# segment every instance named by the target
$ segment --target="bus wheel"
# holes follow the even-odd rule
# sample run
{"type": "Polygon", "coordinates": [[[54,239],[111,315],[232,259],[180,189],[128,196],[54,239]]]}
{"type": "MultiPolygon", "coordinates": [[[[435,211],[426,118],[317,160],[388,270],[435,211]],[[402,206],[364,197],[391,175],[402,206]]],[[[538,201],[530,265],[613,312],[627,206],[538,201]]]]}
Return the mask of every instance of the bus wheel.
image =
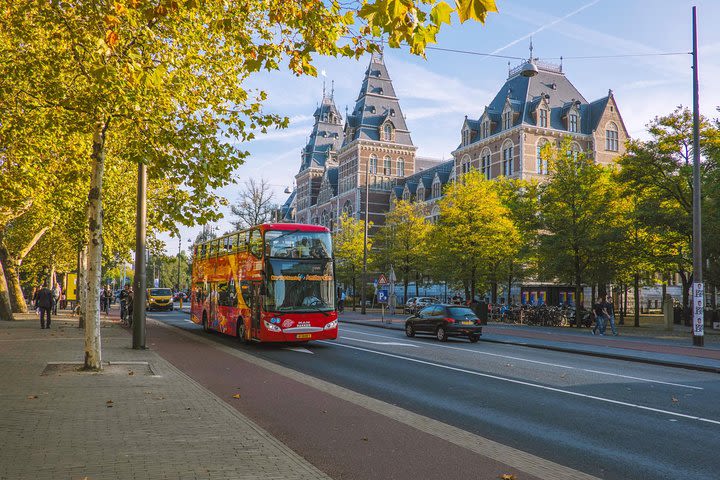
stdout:
{"type": "Polygon", "coordinates": [[[207,319],[207,313],[205,312],[203,312],[202,325],[203,329],[205,332],[209,332],[208,322],[207,319]]]}

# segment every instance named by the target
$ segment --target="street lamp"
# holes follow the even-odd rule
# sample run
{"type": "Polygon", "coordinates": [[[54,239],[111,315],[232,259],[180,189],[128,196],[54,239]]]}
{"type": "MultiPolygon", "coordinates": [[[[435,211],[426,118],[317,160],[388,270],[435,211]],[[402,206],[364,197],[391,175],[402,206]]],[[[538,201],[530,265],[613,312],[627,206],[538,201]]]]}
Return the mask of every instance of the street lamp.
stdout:
{"type": "Polygon", "coordinates": [[[133,302],[135,306],[133,310],[133,334],[132,339],[133,349],[146,349],[145,340],[146,335],[145,322],[146,273],[146,260],[145,256],[146,252],[146,193],[147,183],[146,166],[142,161],[138,161],[138,168],[136,222],[135,275],[133,281],[134,298],[133,302]]]}
{"type": "Polygon", "coordinates": [[[369,194],[369,176],[370,160],[369,157],[366,163],[365,188],[365,211],[363,245],[363,269],[361,291],[361,314],[366,315],[366,292],[367,260],[367,248],[368,226],[369,194]]]}
{"type": "Polygon", "coordinates": [[[697,47],[697,26],[696,7],[692,6],[692,10],[693,76],[693,299],[692,303],[693,321],[693,346],[704,346],[704,289],[702,273],[701,200],[700,157],[699,132],[699,93],[697,47]]]}
{"type": "Polygon", "coordinates": [[[182,241],[180,232],[179,234],[178,232],[178,237],[179,241],[178,246],[178,256],[177,263],[178,261],[177,280],[177,290],[179,293],[180,289],[180,281],[181,257],[180,259],[182,241]]]}

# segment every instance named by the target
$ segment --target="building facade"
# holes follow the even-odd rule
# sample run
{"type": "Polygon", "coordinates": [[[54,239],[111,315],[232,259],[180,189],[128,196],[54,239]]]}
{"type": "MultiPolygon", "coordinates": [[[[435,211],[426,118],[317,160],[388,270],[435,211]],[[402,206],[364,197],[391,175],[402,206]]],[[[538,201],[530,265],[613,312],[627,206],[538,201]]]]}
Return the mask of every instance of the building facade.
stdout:
{"type": "Polygon", "coordinates": [[[501,176],[542,181],[548,174],[548,163],[540,157],[540,150],[548,143],[558,145],[568,136],[571,140],[570,151],[586,154],[600,164],[610,164],[624,152],[628,134],[611,89],[604,98],[589,102],[567,79],[560,66],[542,63],[532,58],[510,71],[504,84],[476,120],[466,116],[460,129],[460,142],[453,152],[451,160],[443,161],[418,157],[382,54],[373,53],[352,112],[347,113],[344,123],[334,103],[333,94],[325,95],[314,115],[315,121],[309,141],[302,151],[301,168],[295,178],[296,188],[281,209],[283,220],[321,224],[333,229],[342,211],[363,220],[367,206],[369,220],[376,226],[384,225],[384,216],[392,207],[392,199],[425,202],[428,221],[437,221],[439,214],[437,203],[446,184],[474,168],[490,179],[501,176]]]}

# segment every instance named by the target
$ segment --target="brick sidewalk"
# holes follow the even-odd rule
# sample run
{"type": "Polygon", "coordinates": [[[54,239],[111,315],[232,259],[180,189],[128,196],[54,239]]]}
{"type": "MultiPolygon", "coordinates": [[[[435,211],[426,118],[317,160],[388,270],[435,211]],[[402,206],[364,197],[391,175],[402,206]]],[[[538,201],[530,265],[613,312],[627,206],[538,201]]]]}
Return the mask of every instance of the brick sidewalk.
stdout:
{"type": "Polygon", "coordinates": [[[75,320],[66,315],[54,317],[51,330],[41,330],[35,315],[26,315],[22,321],[0,322],[0,411],[0,479],[253,479],[317,479],[329,478],[223,401],[178,370],[151,350],[131,350],[131,337],[114,322],[102,322],[103,361],[112,363],[101,373],[80,373],[69,367],[46,371],[49,362],[81,362],[83,357],[83,338],[75,320]]]}

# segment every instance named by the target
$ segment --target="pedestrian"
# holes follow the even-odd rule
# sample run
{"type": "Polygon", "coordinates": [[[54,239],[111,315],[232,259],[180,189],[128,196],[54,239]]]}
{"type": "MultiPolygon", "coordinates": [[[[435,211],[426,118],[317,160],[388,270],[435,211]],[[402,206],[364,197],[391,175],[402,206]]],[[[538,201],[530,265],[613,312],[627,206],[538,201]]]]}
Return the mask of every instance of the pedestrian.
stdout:
{"type": "Polygon", "coordinates": [[[340,293],[339,297],[338,308],[339,312],[343,312],[344,310],[344,306],[346,298],[346,294],[344,290],[341,290],[340,293]]]}
{"type": "Polygon", "coordinates": [[[608,297],[605,303],[605,309],[608,315],[609,322],[613,336],[618,336],[618,333],[615,322],[614,306],[612,301],[612,297],[608,297]]]}
{"type": "Polygon", "coordinates": [[[36,293],[36,306],[40,311],[40,317],[41,329],[50,328],[51,322],[51,313],[53,305],[53,292],[50,290],[45,283],[42,288],[36,293]],[[46,317],[48,321],[45,321],[46,317]]]}
{"type": "Polygon", "coordinates": [[[130,293],[130,285],[126,284],[121,292],[119,296],[120,300],[120,316],[122,325],[126,326],[128,324],[127,319],[127,300],[130,293]]]}
{"type": "Polygon", "coordinates": [[[129,327],[132,327],[133,321],[134,294],[133,290],[130,288],[128,288],[128,295],[126,299],[126,303],[127,315],[126,313],[127,322],[126,322],[129,327]]]}
{"type": "Polygon", "coordinates": [[[61,296],[62,290],[60,286],[56,281],[52,290],[53,305],[52,310],[53,315],[57,315],[57,310],[59,301],[61,296]]]}
{"type": "Polygon", "coordinates": [[[593,314],[595,318],[595,326],[593,326],[591,334],[595,335],[598,331],[601,336],[605,336],[606,324],[608,317],[606,309],[605,302],[605,295],[598,296],[598,301],[593,306],[593,314]]]}
{"type": "Polygon", "coordinates": [[[102,293],[103,309],[106,315],[109,315],[109,313],[112,297],[112,292],[109,285],[105,285],[104,289],[102,293]]]}

